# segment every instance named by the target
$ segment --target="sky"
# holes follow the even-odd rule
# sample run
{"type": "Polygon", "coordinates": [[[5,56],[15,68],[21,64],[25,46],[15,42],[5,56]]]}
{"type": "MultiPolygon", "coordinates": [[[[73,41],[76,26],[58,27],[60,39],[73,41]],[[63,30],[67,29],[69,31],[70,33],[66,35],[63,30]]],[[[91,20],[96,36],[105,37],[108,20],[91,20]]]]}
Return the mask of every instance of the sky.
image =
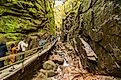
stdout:
{"type": "Polygon", "coordinates": [[[61,1],[55,1],[55,6],[62,5],[64,3],[61,1]]]}

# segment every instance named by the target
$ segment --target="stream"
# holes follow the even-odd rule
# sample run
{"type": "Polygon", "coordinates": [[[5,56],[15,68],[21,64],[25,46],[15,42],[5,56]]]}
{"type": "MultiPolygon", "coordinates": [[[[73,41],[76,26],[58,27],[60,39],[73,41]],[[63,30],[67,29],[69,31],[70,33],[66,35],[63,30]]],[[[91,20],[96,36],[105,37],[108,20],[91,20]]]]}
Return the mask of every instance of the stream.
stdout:
{"type": "Polygon", "coordinates": [[[86,70],[83,69],[81,62],[78,56],[74,55],[74,50],[72,46],[70,44],[66,43],[66,44],[61,42],[60,40],[59,42],[57,42],[56,46],[52,52],[51,50],[51,55],[50,55],[48,60],[54,61],[57,66],[56,70],[55,71],[57,74],[53,76],[44,78],[42,79],[42,76],[40,75],[41,73],[41,69],[39,73],[38,71],[38,75],[37,73],[36,76],[34,76],[32,80],[113,80],[117,80],[117,79],[111,76],[107,76],[95,74],[95,75],[91,73],[90,73],[86,70]],[[60,62],[63,61],[63,64],[58,63],[60,62]]]}

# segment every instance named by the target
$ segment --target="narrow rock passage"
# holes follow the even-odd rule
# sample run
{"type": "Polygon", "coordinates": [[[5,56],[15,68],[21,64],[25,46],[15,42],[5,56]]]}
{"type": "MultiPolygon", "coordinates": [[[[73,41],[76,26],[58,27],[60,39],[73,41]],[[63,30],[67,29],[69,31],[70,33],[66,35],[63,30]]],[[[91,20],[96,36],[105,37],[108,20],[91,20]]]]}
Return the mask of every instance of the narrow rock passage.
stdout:
{"type": "MultiPolygon", "coordinates": [[[[66,44],[59,41],[60,42],[57,42],[56,46],[52,52],[51,50],[51,55],[50,55],[48,60],[51,62],[48,62],[52,65],[54,65],[53,67],[53,69],[56,64],[56,68],[56,69],[50,72],[49,71],[51,70],[47,69],[49,70],[45,70],[41,69],[36,76],[36,77],[33,78],[33,80],[46,80],[44,79],[51,80],[118,80],[113,77],[109,76],[97,75],[93,75],[92,73],[88,73],[88,71],[83,69],[81,62],[78,56],[74,55],[74,53],[75,53],[73,48],[70,44],[66,43],[66,44]],[[54,62],[55,64],[51,63],[54,62]],[[47,73],[48,75],[48,76],[46,75],[47,73]]],[[[50,65],[47,66],[50,67],[50,65]]]]}

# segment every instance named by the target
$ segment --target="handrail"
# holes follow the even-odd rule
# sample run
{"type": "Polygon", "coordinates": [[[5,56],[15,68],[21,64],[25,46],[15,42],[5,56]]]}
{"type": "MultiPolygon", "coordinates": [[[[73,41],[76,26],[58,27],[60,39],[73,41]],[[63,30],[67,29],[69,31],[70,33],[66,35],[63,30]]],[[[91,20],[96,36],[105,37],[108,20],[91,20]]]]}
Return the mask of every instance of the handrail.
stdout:
{"type": "MultiPolygon", "coordinates": [[[[16,54],[14,54],[15,57],[25,54],[30,53],[28,52],[33,51],[40,49],[41,49],[41,47],[37,47],[35,48],[34,48],[30,50],[24,52],[20,52],[16,54]]],[[[26,60],[26,56],[25,59],[20,60],[15,62],[16,63],[10,64],[0,68],[0,71],[4,69],[12,66],[19,63],[24,62],[22,61],[26,60]]],[[[0,58],[0,62],[1,61],[5,60],[10,59],[10,55],[3,57],[0,58]]],[[[27,56],[28,57],[34,54],[34,53],[27,56]]],[[[46,43],[45,46],[49,44],[47,43],[46,43]]],[[[34,52],[36,53],[38,51],[34,52]]],[[[27,57],[27,59],[28,59],[28,58],[27,57]]]]}
{"type": "MultiPolygon", "coordinates": [[[[52,44],[47,47],[47,49],[45,49],[41,52],[36,53],[35,55],[31,56],[31,58],[27,58],[23,63],[24,67],[25,67],[30,64],[40,56],[47,52],[48,51],[56,44],[57,40],[58,39],[54,40],[52,44]]],[[[13,75],[17,72],[23,68],[22,64],[19,68],[18,68],[13,72],[10,73],[12,74],[9,74],[6,76],[0,79],[4,79],[3,80],[8,78],[9,77],[13,75]]]]}
{"type": "MultiPolygon", "coordinates": [[[[30,50],[23,52],[21,52],[13,55],[16,57],[22,55],[30,51],[33,51],[39,49],[41,47],[37,47],[35,48],[34,48],[30,50]]],[[[10,55],[3,57],[0,58],[0,61],[2,61],[10,58],[10,55]]]]}
{"type": "Polygon", "coordinates": [[[12,66],[20,63],[30,58],[32,56],[29,56],[21,60],[15,62],[15,63],[5,66],[1,68],[0,67],[0,71],[12,66]]]}

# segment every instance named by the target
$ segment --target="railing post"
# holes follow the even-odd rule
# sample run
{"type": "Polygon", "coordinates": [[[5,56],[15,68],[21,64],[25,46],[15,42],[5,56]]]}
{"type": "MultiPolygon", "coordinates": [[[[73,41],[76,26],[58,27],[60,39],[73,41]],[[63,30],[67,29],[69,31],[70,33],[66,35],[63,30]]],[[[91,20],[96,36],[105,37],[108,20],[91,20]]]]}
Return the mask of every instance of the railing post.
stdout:
{"type": "Polygon", "coordinates": [[[22,63],[22,72],[24,72],[24,63],[23,65],[24,59],[24,54],[22,54],[22,60],[23,58],[22,63]]]}

